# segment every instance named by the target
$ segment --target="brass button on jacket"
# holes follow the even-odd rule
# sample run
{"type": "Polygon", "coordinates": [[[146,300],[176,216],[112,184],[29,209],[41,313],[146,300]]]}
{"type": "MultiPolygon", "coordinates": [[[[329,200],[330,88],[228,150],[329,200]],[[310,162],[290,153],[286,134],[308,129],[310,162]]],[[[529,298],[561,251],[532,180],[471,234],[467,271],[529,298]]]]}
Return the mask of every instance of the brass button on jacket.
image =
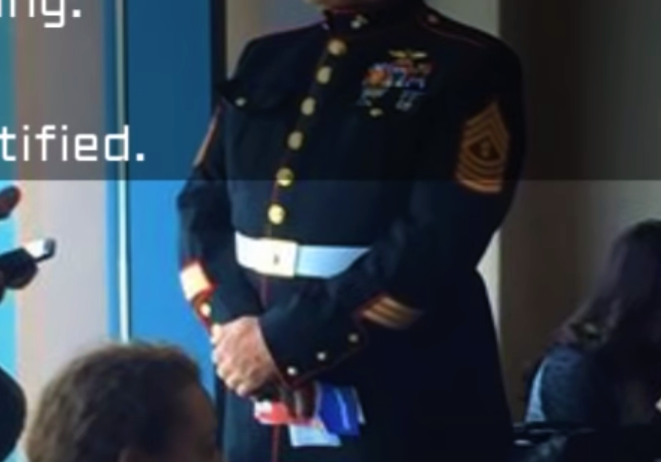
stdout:
{"type": "Polygon", "coordinates": [[[276,178],[277,184],[281,187],[289,187],[293,184],[294,180],[294,175],[293,171],[287,168],[281,168],[277,173],[276,178]]]}
{"type": "Polygon", "coordinates": [[[301,111],[304,115],[309,116],[313,115],[315,113],[316,105],[317,103],[315,99],[311,97],[307,97],[303,102],[301,106],[301,111]]]}
{"type": "Polygon", "coordinates": [[[295,131],[290,134],[288,138],[288,147],[291,149],[296,151],[301,149],[303,145],[304,139],[304,134],[299,131],[295,131]]]}
{"type": "Polygon", "coordinates": [[[331,81],[332,73],[332,68],[329,66],[324,66],[320,68],[319,69],[317,73],[317,81],[321,84],[327,84],[331,81]]]}
{"type": "Polygon", "coordinates": [[[269,221],[274,225],[278,225],[282,224],[285,220],[286,214],[286,210],[282,206],[277,204],[274,204],[269,207],[268,214],[269,221]]]}
{"type": "Polygon", "coordinates": [[[347,46],[345,42],[338,39],[335,39],[330,42],[329,41],[328,49],[331,54],[335,56],[340,56],[344,55],[347,51],[347,46]]]}

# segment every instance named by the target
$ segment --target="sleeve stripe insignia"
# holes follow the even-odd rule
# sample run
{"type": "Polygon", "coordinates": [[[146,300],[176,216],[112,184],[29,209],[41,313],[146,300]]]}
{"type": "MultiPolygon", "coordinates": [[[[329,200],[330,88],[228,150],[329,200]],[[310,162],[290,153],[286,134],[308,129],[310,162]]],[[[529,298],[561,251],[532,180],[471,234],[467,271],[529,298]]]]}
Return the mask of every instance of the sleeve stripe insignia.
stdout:
{"type": "Polygon", "coordinates": [[[219,127],[219,121],[221,112],[220,108],[217,108],[212,118],[202,143],[196,155],[195,160],[193,166],[196,167],[200,166],[205,160],[210,150],[211,145],[215,137],[219,127]]]}
{"type": "Polygon", "coordinates": [[[456,173],[456,179],[467,188],[482,193],[498,193],[502,190],[510,144],[510,136],[505,123],[498,103],[492,102],[487,108],[467,122],[464,126],[460,147],[459,158],[456,173]]]}
{"type": "Polygon", "coordinates": [[[362,313],[363,318],[387,328],[401,330],[409,328],[422,316],[422,312],[406,306],[388,297],[383,297],[378,299],[367,307],[362,313]]]}
{"type": "Polygon", "coordinates": [[[196,262],[188,265],[180,272],[180,280],[186,300],[191,303],[201,295],[209,292],[213,290],[213,285],[206,275],[200,263],[196,262]]]}

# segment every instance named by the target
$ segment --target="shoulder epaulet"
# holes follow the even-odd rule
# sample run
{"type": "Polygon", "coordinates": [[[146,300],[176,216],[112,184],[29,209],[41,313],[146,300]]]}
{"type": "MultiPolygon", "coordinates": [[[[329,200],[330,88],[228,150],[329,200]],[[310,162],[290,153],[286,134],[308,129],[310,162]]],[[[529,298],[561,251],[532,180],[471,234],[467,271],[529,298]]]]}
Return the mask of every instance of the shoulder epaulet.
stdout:
{"type": "Polygon", "coordinates": [[[488,34],[470,26],[460,23],[446,16],[441,14],[430,8],[426,8],[421,11],[417,18],[419,26],[438,37],[466,44],[481,49],[488,49],[493,47],[494,42],[499,42],[497,38],[493,37],[488,34]]]}

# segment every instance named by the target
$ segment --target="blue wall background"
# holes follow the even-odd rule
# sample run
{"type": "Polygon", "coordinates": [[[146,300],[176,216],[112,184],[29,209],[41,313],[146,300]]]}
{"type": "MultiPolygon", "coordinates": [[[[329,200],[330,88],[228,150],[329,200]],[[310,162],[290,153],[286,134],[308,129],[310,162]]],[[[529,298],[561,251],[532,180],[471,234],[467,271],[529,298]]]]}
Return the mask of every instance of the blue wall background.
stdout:
{"type": "MultiPolygon", "coordinates": [[[[13,53],[14,43],[14,20],[5,17],[0,19],[0,129],[6,126],[11,133],[14,129],[14,113],[15,109],[14,90],[14,57],[13,53]]],[[[13,376],[17,374],[16,353],[16,304],[12,292],[6,292],[0,307],[0,366],[13,376]]],[[[16,244],[15,219],[11,218],[0,222],[0,252],[14,248],[16,244]]],[[[10,185],[15,173],[11,164],[0,162],[0,189],[10,185]]],[[[17,455],[10,457],[9,461],[17,460],[17,455]]]]}
{"type": "Polygon", "coordinates": [[[143,152],[150,158],[157,157],[169,166],[174,164],[181,173],[182,179],[142,180],[147,173],[134,164],[129,172],[128,209],[130,253],[130,274],[131,329],[133,338],[174,342],[183,346],[204,365],[206,383],[211,391],[212,381],[209,340],[183,297],[178,277],[176,196],[191,165],[208,125],[211,109],[211,89],[210,10],[208,1],[182,2],[178,0],[160,0],[156,2],[140,0],[126,0],[127,99],[128,121],[131,132],[131,152],[143,152]]]}
{"type": "MultiPolygon", "coordinates": [[[[112,163],[108,168],[108,180],[106,191],[107,230],[106,235],[107,242],[106,249],[108,299],[108,335],[115,340],[120,335],[119,294],[119,264],[120,260],[119,235],[119,205],[118,201],[119,185],[117,181],[119,169],[112,163]]],[[[104,0],[104,57],[105,97],[104,101],[106,133],[115,133],[119,132],[118,113],[118,83],[117,74],[118,70],[117,55],[118,21],[116,17],[116,0],[104,0]]]]}

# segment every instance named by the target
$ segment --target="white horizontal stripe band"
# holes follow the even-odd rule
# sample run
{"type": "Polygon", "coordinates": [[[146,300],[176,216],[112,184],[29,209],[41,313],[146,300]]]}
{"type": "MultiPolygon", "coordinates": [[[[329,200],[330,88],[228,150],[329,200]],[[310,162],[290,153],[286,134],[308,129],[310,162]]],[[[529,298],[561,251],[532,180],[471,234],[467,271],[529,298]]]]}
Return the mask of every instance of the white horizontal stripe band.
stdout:
{"type": "Polygon", "coordinates": [[[264,275],[284,277],[305,277],[328,278],[334,277],[349,268],[352,264],[370,249],[363,247],[353,247],[302,245],[292,241],[264,238],[253,238],[237,232],[235,236],[237,262],[242,266],[264,275]]]}

